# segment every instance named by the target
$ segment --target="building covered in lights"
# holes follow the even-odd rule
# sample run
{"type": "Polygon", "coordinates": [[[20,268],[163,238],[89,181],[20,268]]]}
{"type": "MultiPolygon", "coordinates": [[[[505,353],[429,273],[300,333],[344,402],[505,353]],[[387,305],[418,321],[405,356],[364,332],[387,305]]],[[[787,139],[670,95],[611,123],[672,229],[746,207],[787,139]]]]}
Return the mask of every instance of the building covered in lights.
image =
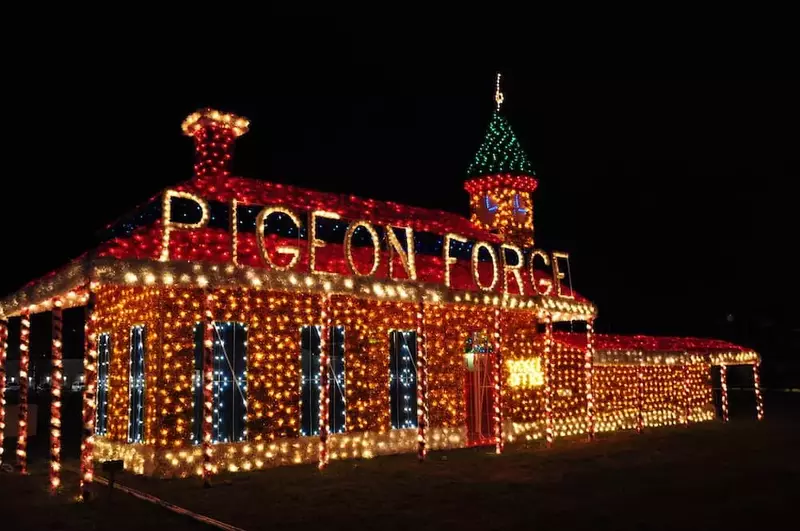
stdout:
{"type": "MultiPolygon", "coordinates": [[[[190,115],[182,130],[196,142],[195,177],[166,191],[107,229],[104,243],[81,258],[1,301],[0,318],[22,316],[20,375],[26,372],[30,313],[53,311],[55,330],[63,307],[87,307],[86,389],[84,399],[84,481],[91,481],[92,460],[123,459],[128,470],[160,476],[212,475],[220,471],[250,470],[291,463],[328,463],[330,459],[365,458],[383,454],[413,452],[422,460],[429,450],[491,445],[501,453],[506,442],[564,437],[714,419],[711,367],[726,365],[752,364],[757,381],[758,354],[747,349],[715,340],[594,334],[595,305],[572,289],[568,254],[534,247],[534,197],[538,179],[502,112],[499,101],[465,184],[472,217],[239,177],[229,174],[233,142],[249,129],[246,119],[208,109],[190,115]],[[557,331],[563,322],[572,322],[579,333],[557,331]]],[[[54,359],[60,359],[60,332],[54,332],[54,359]]],[[[61,446],[54,429],[52,447],[61,446]]]]}

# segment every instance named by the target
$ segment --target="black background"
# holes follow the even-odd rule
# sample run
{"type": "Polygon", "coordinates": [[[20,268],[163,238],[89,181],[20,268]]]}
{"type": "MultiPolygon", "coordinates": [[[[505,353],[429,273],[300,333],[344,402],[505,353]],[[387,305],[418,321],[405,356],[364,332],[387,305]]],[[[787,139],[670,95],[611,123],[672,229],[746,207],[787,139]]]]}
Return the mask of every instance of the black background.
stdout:
{"type": "Polygon", "coordinates": [[[26,118],[16,122],[16,136],[3,182],[1,218],[5,249],[0,291],[8,293],[90,248],[96,231],[169,185],[192,177],[192,140],[181,135],[180,123],[187,114],[204,105],[238,113],[251,120],[251,131],[237,142],[233,172],[238,175],[452,211],[467,215],[468,205],[463,186],[466,168],[480,144],[493,107],[494,71],[504,71],[505,112],[541,181],[534,198],[537,247],[569,251],[575,288],[599,306],[599,332],[707,336],[732,340],[758,349],[781,373],[797,375],[800,338],[796,190],[800,169],[800,82],[761,80],[548,80],[522,48],[477,61],[428,53],[421,45],[320,34],[310,29],[292,39],[270,38],[241,66],[234,46],[206,58],[202,44],[185,51],[200,64],[175,56],[146,60],[131,51],[106,62],[95,55],[57,56],[48,67],[28,66],[18,81],[32,88],[33,103],[19,106],[26,118]]]}

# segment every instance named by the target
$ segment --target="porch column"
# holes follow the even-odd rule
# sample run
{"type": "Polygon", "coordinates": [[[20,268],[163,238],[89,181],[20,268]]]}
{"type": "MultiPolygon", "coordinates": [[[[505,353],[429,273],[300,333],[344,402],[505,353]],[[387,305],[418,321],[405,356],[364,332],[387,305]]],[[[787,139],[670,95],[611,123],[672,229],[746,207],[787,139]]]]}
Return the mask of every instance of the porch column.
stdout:
{"type": "Polygon", "coordinates": [[[502,313],[500,307],[495,307],[494,314],[494,365],[493,369],[494,379],[494,413],[493,417],[495,442],[497,455],[503,452],[504,445],[502,427],[503,420],[502,409],[502,381],[501,376],[502,364],[503,332],[502,313]]]}
{"type": "Polygon", "coordinates": [[[424,461],[427,454],[427,440],[428,418],[429,411],[428,404],[428,381],[427,358],[427,349],[425,333],[425,321],[426,315],[424,302],[421,302],[417,314],[416,326],[417,330],[417,408],[418,424],[418,457],[419,461],[424,461]]]}
{"type": "Polygon", "coordinates": [[[50,487],[52,493],[56,493],[60,487],[61,451],[61,401],[63,377],[62,342],[63,316],[60,301],[55,301],[52,313],[51,371],[50,383],[51,393],[50,446],[50,487]]]}
{"type": "Polygon", "coordinates": [[[203,390],[203,417],[201,426],[202,432],[202,443],[203,465],[202,471],[203,485],[206,489],[211,486],[211,478],[213,471],[212,458],[213,454],[212,441],[213,403],[213,380],[214,362],[213,358],[214,332],[213,306],[214,296],[207,290],[204,294],[203,311],[203,353],[202,368],[203,390]]]}
{"type": "Polygon", "coordinates": [[[19,412],[18,416],[19,428],[19,432],[17,446],[17,466],[21,474],[27,474],[27,460],[28,408],[28,393],[29,389],[28,376],[30,357],[29,347],[30,345],[30,313],[26,310],[21,317],[20,347],[19,376],[20,383],[19,392],[19,412]]]}
{"type": "Polygon", "coordinates": [[[80,489],[83,500],[88,501],[91,495],[90,488],[93,478],[94,423],[96,410],[97,350],[96,317],[95,307],[96,297],[90,287],[90,291],[85,311],[84,389],[83,394],[83,429],[81,449],[81,470],[80,489]]]}
{"type": "Polygon", "coordinates": [[[554,437],[553,413],[552,402],[552,388],[551,383],[552,375],[551,352],[553,345],[553,333],[552,314],[548,312],[544,316],[545,322],[544,345],[544,382],[546,429],[546,444],[548,448],[552,446],[554,437]]]}
{"type": "Polygon", "coordinates": [[[727,365],[720,365],[721,398],[721,406],[722,420],[727,423],[729,420],[728,393],[727,380],[727,365]]]}
{"type": "Polygon", "coordinates": [[[754,385],[754,389],[756,402],[756,406],[757,420],[763,420],[764,415],[763,400],[760,385],[759,363],[754,363],[753,365],[754,385]]]}
{"type": "Polygon", "coordinates": [[[7,344],[8,330],[6,321],[0,321],[0,466],[3,462],[3,449],[5,425],[6,402],[5,398],[6,382],[6,374],[7,344]]]}
{"type": "Polygon", "coordinates": [[[594,347],[594,340],[593,319],[589,319],[586,324],[586,332],[587,340],[585,354],[585,368],[584,366],[585,378],[586,408],[587,436],[590,441],[595,440],[595,416],[594,407],[593,386],[594,368],[593,370],[594,347]]]}
{"type": "Polygon", "coordinates": [[[689,375],[689,357],[688,353],[684,353],[682,368],[682,390],[683,411],[682,422],[688,428],[690,419],[690,402],[689,375]]]}
{"type": "Polygon", "coordinates": [[[636,429],[637,433],[642,434],[644,427],[644,417],[643,413],[644,407],[644,385],[645,381],[644,374],[644,355],[642,351],[639,351],[639,363],[637,367],[637,425],[636,429]]]}
{"type": "Polygon", "coordinates": [[[330,358],[328,354],[328,336],[330,332],[332,323],[332,319],[330,303],[330,297],[327,293],[322,295],[322,300],[320,338],[320,386],[319,409],[319,432],[320,436],[319,449],[319,459],[318,466],[320,470],[325,469],[329,462],[328,446],[329,410],[330,399],[328,395],[330,364],[330,358]]]}

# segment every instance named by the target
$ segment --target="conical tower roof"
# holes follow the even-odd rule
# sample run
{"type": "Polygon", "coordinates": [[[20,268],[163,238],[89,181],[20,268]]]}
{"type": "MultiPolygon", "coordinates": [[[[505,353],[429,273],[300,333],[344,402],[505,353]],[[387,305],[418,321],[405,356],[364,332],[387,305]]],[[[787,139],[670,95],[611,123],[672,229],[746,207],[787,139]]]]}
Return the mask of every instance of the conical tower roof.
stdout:
{"type": "Polygon", "coordinates": [[[496,106],[482,143],[473,160],[467,170],[467,179],[464,187],[470,194],[494,188],[498,186],[509,186],[524,191],[533,192],[537,186],[536,175],[526,154],[506,118],[501,112],[501,107],[504,100],[504,96],[500,89],[500,74],[497,74],[495,98],[496,106]]]}
{"type": "Polygon", "coordinates": [[[535,175],[527,155],[518,140],[505,116],[497,109],[493,114],[484,138],[483,142],[467,170],[468,178],[473,178],[501,174],[526,175],[531,176],[535,175]]]}

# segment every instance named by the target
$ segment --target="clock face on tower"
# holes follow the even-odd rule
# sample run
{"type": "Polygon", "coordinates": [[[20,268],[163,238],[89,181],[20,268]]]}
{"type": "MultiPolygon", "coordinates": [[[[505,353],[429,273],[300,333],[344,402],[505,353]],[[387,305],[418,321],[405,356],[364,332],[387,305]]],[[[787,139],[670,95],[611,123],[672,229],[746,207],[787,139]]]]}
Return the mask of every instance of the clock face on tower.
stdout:
{"type": "Polygon", "coordinates": [[[479,220],[486,225],[491,225],[498,211],[498,205],[487,192],[481,199],[477,206],[476,213],[479,220]]]}
{"type": "Polygon", "coordinates": [[[530,211],[529,198],[525,195],[517,193],[514,196],[512,206],[512,215],[515,222],[521,225],[524,224],[528,217],[530,211]]]}
{"type": "Polygon", "coordinates": [[[480,228],[498,235],[504,241],[523,246],[530,246],[533,242],[533,205],[531,193],[522,187],[515,188],[503,186],[497,186],[490,189],[478,190],[470,195],[471,221],[480,228]]]}

